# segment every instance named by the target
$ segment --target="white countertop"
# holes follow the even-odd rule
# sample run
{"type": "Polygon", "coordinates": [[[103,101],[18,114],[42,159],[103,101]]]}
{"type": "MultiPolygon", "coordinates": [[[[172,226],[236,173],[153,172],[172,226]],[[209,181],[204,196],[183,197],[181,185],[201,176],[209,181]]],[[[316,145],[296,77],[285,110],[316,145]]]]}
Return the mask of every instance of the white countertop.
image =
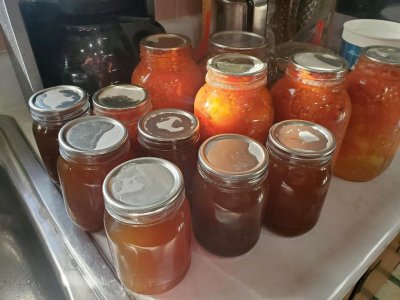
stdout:
{"type": "MultiPolygon", "coordinates": [[[[390,168],[378,178],[367,183],[350,183],[334,177],[319,222],[313,230],[303,236],[295,238],[283,238],[263,229],[258,243],[249,253],[236,258],[222,258],[209,254],[194,241],[193,246],[191,267],[187,275],[179,285],[170,291],[155,297],[142,297],[146,299],[298,299],[342,299],[383,250],[400,231],[400,154],[398,153],[390,168]]],[[[34,144],[31,129],[31,119],[7,54],[0,54],[0,114],[7,114],[15,117],[30,142],[34,144]]],[[[108,251],[103,232],[94,236],[104,251],[108,251]]]]}

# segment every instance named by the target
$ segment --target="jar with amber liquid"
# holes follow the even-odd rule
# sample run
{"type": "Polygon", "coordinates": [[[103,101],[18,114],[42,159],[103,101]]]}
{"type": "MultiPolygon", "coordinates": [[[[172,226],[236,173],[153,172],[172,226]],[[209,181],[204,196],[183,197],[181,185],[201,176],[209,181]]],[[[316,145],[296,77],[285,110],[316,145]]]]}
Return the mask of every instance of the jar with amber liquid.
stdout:
{"type": "Polygon", "coordinates": [[[152,104],[154,109],[169,108],[176,108],[188,111],[193,113],[193,105],[196,93],[202,85],[204,80],[199,68],[192,58],[191,40],[182,34],[164,34],[157,34],[146,37],[140,42],[140,62],[133,72],[131,82],[147,89],[150,95],[152,104]]]}
{"type": "Polygon", "coordinates": [[[300,120],[288,120],[276,124],[271,127],[267,143],[270,160],[270,166],[267,181],[269,188],[268,200],[265,206],[265,222],[267,227],[279,235],[288,236],[296,236],[306,233],[316,225],[329,188],[332,171],[332,158],[335,148],[335,140],[333,134],[324,127],[314,123],[300,120]]]}
{"type": "Polygon", "coordinates": [[[110,117],[120,121],[127,128],[132,150],[137,157],[139,144],[137,138],[137,125],[140,118],[144,115],[151,111],[152,107],[147,91],[143,88],[135,85],[124,84],[122,85],[111,85],[98,90],[93,96],[93,113],[96,115],[110,117]]]}
{"type": "Polygon", "coordinates": [[[290,58],[285,76],[274,85],[271,91],[275,110],[275,122],[279,122],[284,120],[297,119],[310,121],[321,125],[327,128],[334,134],[336,141],[336,152],[334,156],[334,161],[337,157],[351,116],[351,105],[350,98],[346,90],[345,75],[347,74],[348,64],[344,59],[338,56],[331,54],[316,52],[305,52],[296,54],[290,58]]]}
{"type": "Polygon", "coordinates": [[[61,128],[59,133],[60,155],[57,166],[62,192],[66,206],[67,212],[74,224],[83,230],[93,232],[103,229],[104,201],[102,193],[102,185],[105,178],[110,171],[118,165],[132,158],[131,152],[129,151],[130,145],[126,129],[120,122],[107,117],[94,116],[90,116],[71,121],[61,128]]]}
{"type": "Polygon", "coordinates": [[[351,98],[352,106],[352,115],[350,121],[334,171],[335,175],[346,180],[362,182],[371,180],[378,176],[388,168],[398,148],[400,141],[400,48],[381,46],[373,46],[364,48],[354,70],[347,75],[348,85],[347,90],[351,98]]]}
{"type": "Polygon", "coordinates": [[[195,104],[195,114],[198,118],[200,122],[200,134],[202,142],[215,135],[227,133],[232,133],[246,135],[264,144],[268,135],[268,131],[273,122],[274,114],[271,97],[266,87],[267,77],[267,69],[266,65],[258,59],[254,57],[242,54],[222,54],[212,58],[208,61],[206,83],[199,91],[196,97],[195,104]]]}
{"type": "Polygon", "coordinates": [[[177,109],[160,109],[149,113],[140,119],[138,126],[140,149],[139,156],[149,156],[162,158],[170,161],[177,165],[183,174],[187,194],[190,201],[191,195],[193,174],[196,168],[199,143],[199,123],[197,118],[191,113],[177,109]]]}
{"type": "Polygon", "coordinates": [[[33,119],[32,128],[34,137],[41,157],[45,168],[52,181],[59,185],[59,180],[57,172],[57,161],[59,154],[59,149],[58,134],[63,125],[70,121],[79,117],[89,115],[90,111],[90,107],[88,94],[82,89],[78,87],[62,85],[49,88],[40,91],[31,96],[29,100],[29,104],[31,115],[33,119]]]}
{"type": "Polygon", "coordinates": [[[137,158],[120,165],[110,172],[104,181],[103,190],[106,210],[104,222],[113,262],[120,280],[127,291],[132,297],[136,298],[135,293],[146,294],[156,294],[164,292],[176,286],[184,277],[188,270],[191,260],[191,220],[189,204],[185,197],[183,178],[181,173],[177,166],[168,161],[157,158],[137,158]]]}
{"type": "Polygon", "coordinates": [[[193,217],[193,230],[197,240],[205,249],[220,256],[232,257],[246,253],[256,244],[259,238],[262,222],[262,216],[263,206],[267,196],[267,190],[265,182],[268,165],[268,155],[266,149],[256,141],[243,135],[229,134],[223,134],[211,138],[202,144],[199,151],[197,171],[193,181],[192,211],[193,217]]]}

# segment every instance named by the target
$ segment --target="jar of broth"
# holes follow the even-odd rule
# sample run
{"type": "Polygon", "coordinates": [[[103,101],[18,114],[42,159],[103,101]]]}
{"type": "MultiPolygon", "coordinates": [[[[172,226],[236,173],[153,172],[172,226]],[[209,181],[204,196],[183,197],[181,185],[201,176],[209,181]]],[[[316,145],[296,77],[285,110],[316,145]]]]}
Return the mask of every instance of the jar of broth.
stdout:
{"type": "Polygon", "coordinates": [[[32,128],[34,137],[41,157],[45,168],[52,181],[58,184],[59,180],[57,172],[57,161],[59,154],[59,150],[58,133],[62,126],[68,122],[79,117],[89,115],[89,111],[90,107],[88,94],[82,89],[78,87],[62,85],[49,88],[40,91],[31,96],[29,103],[30,111],[33,119],[32,128]]]}
{"type": "Polygon", "coordinates": [[[192,209],[193,219],[193,230],[197,240],[205,249],[217,255],[231,257],[246,253],[256,244],[259,238],[262,222],[262,216],[263,206],[267,196],[267,188],[264,182],[267,173],[268,163],[268,155],[266,149],[256,141],[243,135],[229,134],[224,134],[210,138],[201,145],[199,151],[197,171],[193,181],[192,209]]]}
{"type": "Polygon", "coordinates": [[[149,157],[131,160],[118,166],[107,175],[103,185],[103,191],[106,209],[105,218],[105,229],[111,251],[113,262],[120,280],[128,292],[135,298],[134,293],[147,294],[158,294],[170,289],[177,285],[183,278],[187,272],[191,261],[191,221],[189,204],[185,197],[184,187],[182,175],[178,167],[168,161],[162,159],[149,157]]]}
{"type": "Polygon", "coordinates": [[[281,235],[288,236],[296,236],[306,233],[316,225],[329,187],[332,171],[332,158],[335,148],[335,140],[333,134],[324,127],[311,122],[299,120],[288,120],[276,124],[271,127],[267,144],[270,160],[270,166],[267,180],[269,188],[268,200],[265,206],[265,222],[268,228],[281,235]]]}
{"type": "Polygon", "coordinates": [[[102,184],[107,174],[115,167],[123,162],[133,158],[129,150],[130,146],[126,128],[118,121],[107,117],[93,116],[81,118],[72,121],[63,126],[59,133],[60,155],[57,166],[62,192],[68,213],[73,223],[83,230],[92,232],[97,231],[103,228],[104,204],[102,192],[102,184]]]}
{"type": "Polygon", "coordinates": [[[160,109],[149,113],[140,119],[138,126],[138,138],[141,150],[139,156],[149,156],[162,158],[170,161],[177,165],[183,174],[187,196],[191,199],[192,182],[193,174],[196,168],[199,143],[199,123],[197,118],[191,113],[177,109],[160,109]]]}

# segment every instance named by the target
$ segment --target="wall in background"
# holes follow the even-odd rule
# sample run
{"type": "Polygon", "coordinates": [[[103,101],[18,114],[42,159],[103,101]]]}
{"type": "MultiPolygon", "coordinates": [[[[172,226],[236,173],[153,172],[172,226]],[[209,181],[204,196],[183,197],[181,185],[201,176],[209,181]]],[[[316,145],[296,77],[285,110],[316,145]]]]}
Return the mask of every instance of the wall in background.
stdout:
{"type": "Polygon", "coordinates": [[[191,15],[201,14],[202,4],[202,0],[154,0],[155,8],[155,15],[157,20],[163,20],[176,18],[191,15]]]}

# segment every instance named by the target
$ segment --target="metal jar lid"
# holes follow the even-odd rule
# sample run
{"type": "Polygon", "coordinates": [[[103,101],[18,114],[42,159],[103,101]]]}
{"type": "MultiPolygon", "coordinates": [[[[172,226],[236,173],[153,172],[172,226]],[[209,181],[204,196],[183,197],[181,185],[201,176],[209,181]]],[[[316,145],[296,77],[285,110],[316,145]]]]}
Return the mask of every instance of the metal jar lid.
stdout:
{"type": "Polygon", "coordinates": [[[266,174],[269,162],[269,158],[266,149],[258,142],[246,136],[237,134],[222,134],[210,138],[203,143],[199,149],[198,162],[201,169],[205,171],[207,176],[219,182],[216,183],[229,184],[234,184],[240,182],[258,183],[263,179],[266,174]]]}
{"type": "Polygon", "coordinates": [[[224,49],[228,49],[240,51],[247,51],[257,49],[265,49],[269,46],[268,41],[266,38],[258,34],[244,31],[221,31],[213,34],[210,38],[209,43],[214,46],[224,49]]]}
{"type": "Polygon", "coordinates": [[[252,56],[242,54],[232,53],[227,53],[215,56],[208,60],[207,69],[219,74],[239,77],[244,76],[252,76],[264,74],[266,77],[267,69],[267,65],[257,58],[252,56]]]}
{"type": "Polygon", "coordinates": [[[149,100],[147,90],[142,87],[136,85],[126,84],[122,84],[120,85],[110,85],[103,88],[97,91],[93,96],[93,103],[94,109],[105,111],[122,110],[128,110],[144,105],[149,100]]]}
{"type": "Polygon", "coordinates": [[[290,59],[289,63],[289,67],[292,67],[296,70],[309,72],[323,74],[334,74],[338,77],[343,77],[347,73],[349,66],[346,60],[338,55],[316,52],[304,52],[293,55],[290,59]]]}
{"type": "Polygon", "coordinates": [[[191,46],[191,42],[190,38],[184,35],[180,34],[164,33],[159,34],[154,34],[146,37],[141,40],[140,45],[145,48],[149,50],[164,51],[171,51],[183,49],[191,46]]]}
{"type": "Polygon", "coordinates": [[[176,144],[185,144],[188,142],[195,143],[199,138],[199,122],[196,116],[193,114],[179,109],[167,108],[153,111],[147,114],[140,119],[138,126],[139,140],[143,142],[154,142],[176,144]]]}
{"type": "Polygon", "coordinates": [[[123,145],[126,143],[128,137],[126,128],[118,121],[111,118],[98,116],[89,116],[87,117],[79,118],[71,121],[64,125],[61,129],[58,136],[60,147],[60,153],[70,157],[92,157],[107,154],[119,149],[123,145]]]}
{"type": "Polygon", "coordinates": [[[103,184],[103,194],[105,202],[105,208],[110,215],[119,221],[132,224],[148,224],[155,223],[166,217],[177,209],[181,204],[184,199],[184,187],[182,174],[178,167],[166,160],[152,157],[144,157],[131,160],[124,163],[113,169],[106,177],[103,184]]]}
{"type": "Polygon", "coordinates": [[[88,111],[90,107],[89,98],[88,94],[82,89],[75,86],[65,85],[61,85],[48,88],[40,91],[31,96],[29,100],[29,105],[31,113],[33,119],[40,121],[56,122],[67,121],[82,115],[88,111]]]}
{"type": "Polygon", "coordinates": [[[396,66],[400,66],[400,48],[396,47],[386,46],[370,46],[362,49],[361,54],[363,56],[367,58],[372,61],[380,63],[392,65],[396,66]]]}
{"type": "Polygon", "coordinates": [[[300,120],[287,120],[274,124],[270,129],[267,143],[267,147],[272,151],[289,157],[294,160],[329,160],[331,159],[336,147],[335,139],[333,135],[329,130],[322,126],[312,122],[300,120]]]}

